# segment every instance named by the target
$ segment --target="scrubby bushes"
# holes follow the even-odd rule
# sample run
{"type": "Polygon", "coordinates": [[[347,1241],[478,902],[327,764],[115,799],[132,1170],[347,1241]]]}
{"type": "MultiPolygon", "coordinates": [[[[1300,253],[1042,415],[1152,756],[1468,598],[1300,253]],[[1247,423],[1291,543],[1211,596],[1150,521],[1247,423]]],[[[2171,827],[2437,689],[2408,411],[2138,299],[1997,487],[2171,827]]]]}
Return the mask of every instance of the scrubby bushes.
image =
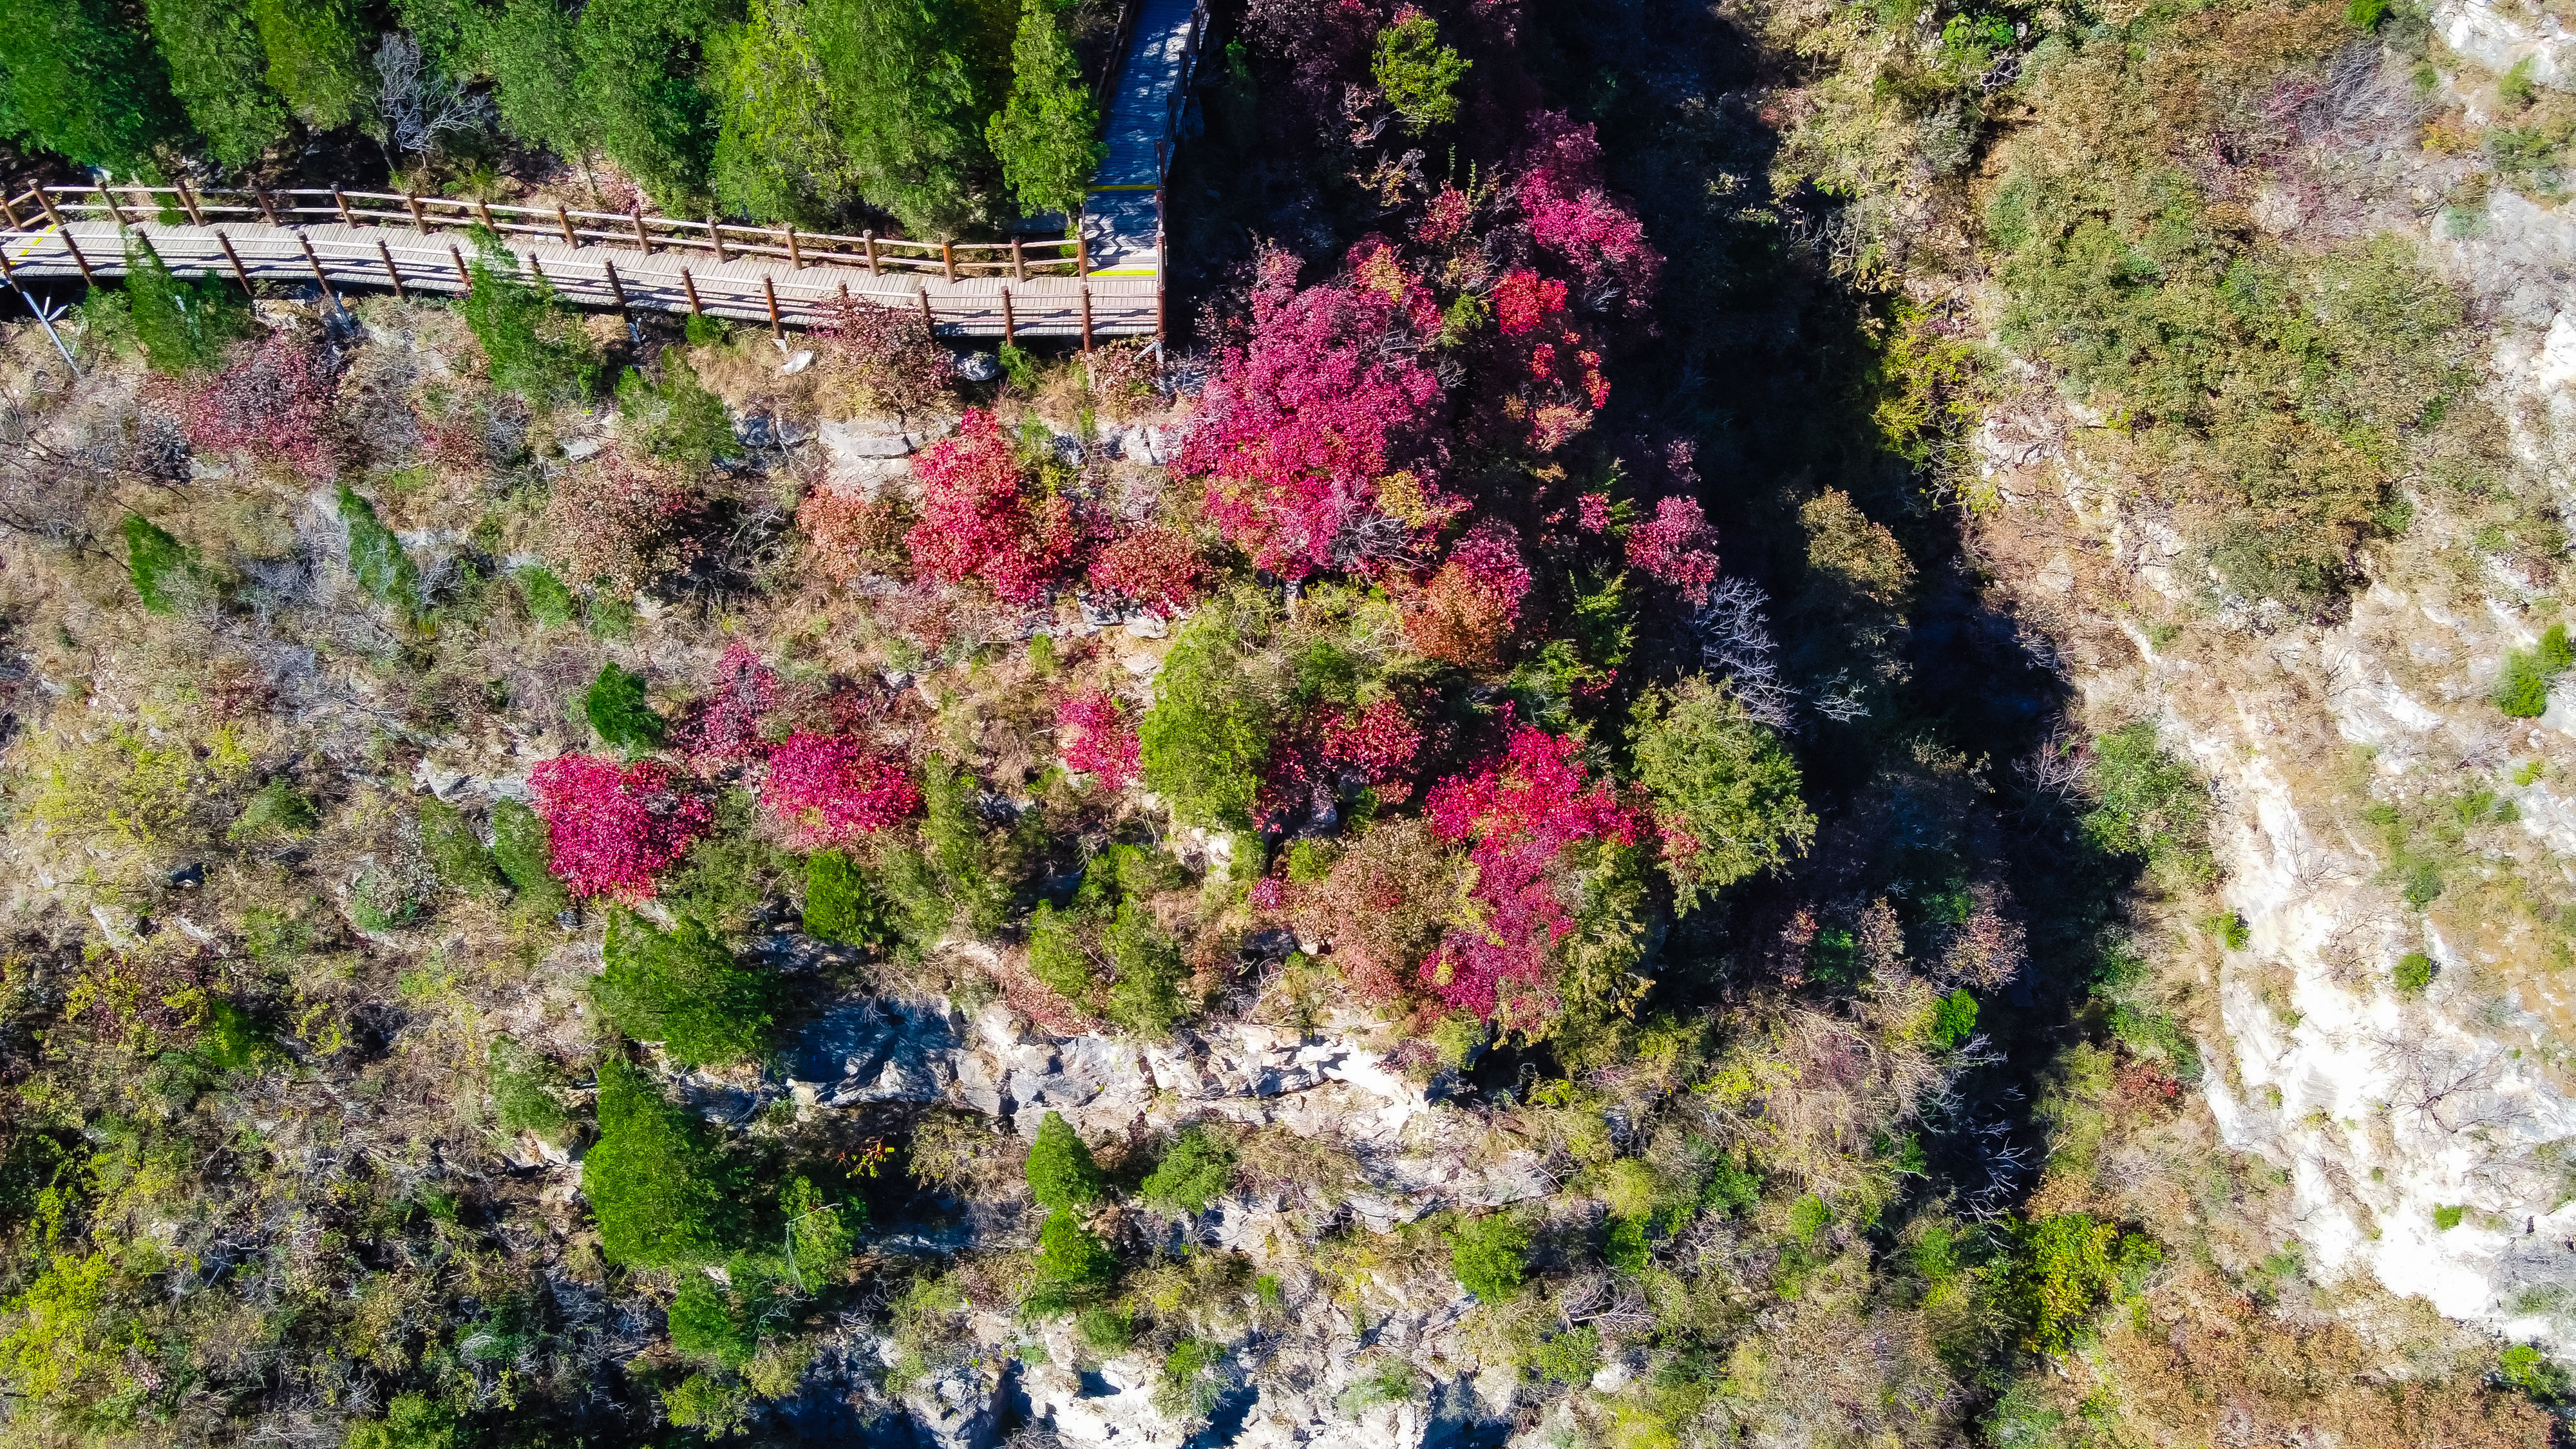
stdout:
{"type": "Polygon", "coordinates": [[[603,950],[606,969],[593,985],[592,995],[611,1024],[630,1037],[661,1044],[673,1063],[686,1067],[733,1062],[757,1055],[767,1038],[776,989],[768,974],[743,966],[707,928],[692,917],[682,916],[672,930],[663,932],[623,909],[611,912],[603,950]]]}
{"type": "Polygon", "coordinates": [[[635,900],[653,895],[657,875],[680,860],[713,819],[707,802],[681,790],[667,767],[651,759],[625,766],[593,757],[568,754],[541,763],[529,775],[537,813],[545,824],[547,868],[577,896],[635,900]]]}
{"type": "Polygon", "coordinates": [[[2557,677],[2576,664],[2576,646],[2571,646],[2566,624],[2554,623],[2545,630],[2535,647],[2509,650],[2493,694],[2494,703],[2506,716],[2516,718],[2537,718],[2547,711],[2550,691],[2557,677]]]}
{"type": "Polygon", "coordinates": [[[1769,728],[1759,723],[1725,687],[1694,676],[1672,694],[1648,693],[1636,707],[1634,748],[1638,781],[1655,801],[1656,822],[1663,839],[1664,865],[1683,909],[1731,883],[1804,852],[1815,828],[1800,795],[1799,769],[1769,728]]]}
{"type": "Polygon", "coordinates": [[[635,1267],[687,1267],[721,1259],[740,1239],[745,1225],[741,1173],[722,1155],[693,1115],[664,1099],[649,1078],[628,1064],[613,1060],[600,1068],[597,1110],[600,1137],[584,1158],[583,1191],[599,1224],[601,1246],[611,1261],[635,1267]]]}

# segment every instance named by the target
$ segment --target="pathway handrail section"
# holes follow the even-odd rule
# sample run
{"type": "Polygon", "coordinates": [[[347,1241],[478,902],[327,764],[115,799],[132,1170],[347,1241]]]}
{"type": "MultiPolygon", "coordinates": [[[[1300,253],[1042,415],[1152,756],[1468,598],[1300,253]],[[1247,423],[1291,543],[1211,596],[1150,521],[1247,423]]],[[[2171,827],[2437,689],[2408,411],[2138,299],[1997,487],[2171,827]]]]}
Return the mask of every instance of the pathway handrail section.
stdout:
{"type": "Polygon", "coordinates": [[[649,253],[673,249],[705,251],[721,262],[739,258],[779,258],[797,270],[813,262],[864,266],[872,276],[892,271],[938,274],[952,281],[971,276],[1086,276],[1091,273],[1087,245],[1079,233],[1060,240],[1013,239],[1005,242],[922,242],[863,233],[857,236],[745,225],[712,217],[689,221],[634,211],[613,213],[338,189],[232,190],[94,185],[37,187],[0,201],[0,211],[13,231],[28,231],[37,216],[59,225],[65,219],[184,222],[202,227],[234,220],[292,227],[314,223],[387,224],[425,231],[482,227],[502,236],[529,235],[580,245],[632,246],[649,253]]]}

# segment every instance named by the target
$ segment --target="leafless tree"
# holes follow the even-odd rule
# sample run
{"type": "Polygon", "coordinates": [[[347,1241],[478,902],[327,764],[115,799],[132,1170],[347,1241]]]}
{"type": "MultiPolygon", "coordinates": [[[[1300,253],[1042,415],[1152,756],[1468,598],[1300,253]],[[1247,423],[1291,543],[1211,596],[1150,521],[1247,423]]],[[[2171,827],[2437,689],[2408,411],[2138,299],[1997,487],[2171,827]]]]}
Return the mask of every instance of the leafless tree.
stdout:
{"type": "Polygon", "coordinates": [[[469,94],[452,80],[426,67],[416,41],[401,32],[386,33],[374,58],[379,80],[378,102],[388,148],[416,157],[426,157],[442,134],[469,132],[489,124],[494,116],[491,98],[469,94]]]}
{"type": "Polygon", "coordinates": [[[1730,576],[1721,582],[1695,621],[1706,665],[1725,679],[1738,699],[1754,717],[1782,731],[1795,728],[1794,704],[1798,694],[1783,681],[1776,657],[1777,646],[1767,626],[1767,597],[1759,587],[1742,578],[1730,576]]]}

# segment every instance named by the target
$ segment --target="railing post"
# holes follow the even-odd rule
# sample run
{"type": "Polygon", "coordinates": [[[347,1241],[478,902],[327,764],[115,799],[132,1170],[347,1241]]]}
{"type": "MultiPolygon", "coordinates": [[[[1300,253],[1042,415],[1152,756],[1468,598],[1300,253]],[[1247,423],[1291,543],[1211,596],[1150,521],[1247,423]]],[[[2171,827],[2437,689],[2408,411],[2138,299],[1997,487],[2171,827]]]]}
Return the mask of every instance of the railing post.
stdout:
{"type": "MultiPolygon", "coordinates": [[[[198,204],[184,176],[176,176],[174,180],[175,188],[192,225],[203,227],[205,222],[198,204]]],[[[0,201],[0,211],[6,211],[6,201],[0,201]]]]}
{"type": "Polygon", "coordinates": [[[1022,239],[1015,235],[1011,240],[1011,249],[1015,280],[1022,283],[1027,282],[1027,273],[1022,239]]]}
{"type": "Polygon", "coordinates": [[[621,281],[612,259],[604,259],[603,263],[605,275],[614,303],[622,318],[632,321],[626,296],[623,290],[621,281]]]}
{"type": "Polygon", "coordinates": [[[1001,289],[1001,296],[1004,340],[1007,345],[1016,345],[1015,320],[1011,291],[1007,285],[1001,289]]]}
{"type": "Polygon", "coordinates": [[[711,242],[719,263],[729,262],[730,258],[726,250],[718,218],[712,215],[707,218],[706,224],[711,242]]]}
{"type": "Polygon", "coordinates": [[[1156,337],[1158,345],[1168,341],[1164,205],[1166,192],[1159,185],[1155,192],[1156,210],[1155,254],[1155,315],[1156,337]]]}
{"type": "Polygon", "coordinates": [[[115,199],[109,186],[102,184],[95,188],[103,206],[109,213],[116,227],[121,231],[128,225],[120,204],[115,199]]]}
{"type": "Polygon", "coordinates": [[[417,194],[407,190],[405,194],[406,206],[417,228],[426,234],[430,229],[417,194]]]}
{"type": "Polygon", "coordinates": [[[530,253],[523,259],[541,287],[552,291],[552,280],[543,273],[540,261],[534,253],[530,253]]]}
{"type": "Polygon", "coordinates": [[[871,229],[862,233],[867,266],[871,275],[882,275],[877,250],[877,240],[875,234],[871,229]]]}
{"type": "Polygon", "coordinates": [[[337,213],[342,224],[354,226],[355,222],[350,212],[345,195],[339,185],[333,184],[332,193],[337,213]]]}
{"type": "Polygon", "coordinates": [[[679,270],[691,316],[703,316],[703,308],[689,268],[684,266],[679,270]]]}
{"type": "Polygon", "coordinates": [[[1078,279],[1088,279],[1088,263],[1087,238],[1081,227],[1081,219],[1076,217],[1074,240],[1076,249],[1077,275],[1078,279]]]}
{"type": "Polygon", "coordinates": [[[335,306],[339,307],[339,301],[329,282],[327,275],[308,236],[299,229],[297,233],[298,240],[323,296],[335,306]]]}
{"type": "Polygon", "coordinates": [[[95,287],[96,278],[89,262],[78,246],[76,236],[64,227],[58,232],[82,276],[85,284],[95,287]]]}
{"type": "Polygon", "coordinates": [[[762,282],[769,319],[774,339],[783,339],[783,329],[776,295],[772,279],[764,273],[762,282]]]}
{"type": "Polygon", "coordinates": [[[488,204],[478,199],[475,204],[480,222],[484,229],[498,237],[498,229],[493,220],[488,204]]]}
{"type": "Polygon", "coordinates": [[[936,327],[935,316],[926,286],[917,287],[916,294],[925,328],[932,337],[936,338],[936,327]]]}
{"type": "Polygon", "coordinates": [[[800,270],[803,266],[797,232],[792,223],[785,225],[785,232],[790,261],[792,270],[800,270]]]}
{"type": "Polygon", "coordinates": [[[380,236],[376,243],[379,255],[398,300],[407,300],[407,291],[399,271],[390,253],[389,245],[380,236]]]}
{"type": "Polygon", "coordinates": [[[463,259],[459,247],[451,242],[450,251],[452,260],[456,270],[461,288],[470,293],[472,281],[470,269],[463,259]]]}
{"type": "Polygon", "coordinates": [[[1093,349],[1093,326],[1092,295],[1086,281],[1079,288],[1083,350],[1087,356],[1093,349]]]}
{"type": "Polygon", "coordinates": [[[40,185],[35,190],[40,204],[50,222],[59,230],[67,230],[67,224],[56,206],[49,189],[40,185]]]}
{"type": "Polygon", "coordinates": [[[227,234],[220,229],[216,229],[215,236],[245,291],[246,295],[255,296],[255,290],[252,279],[227,234]]]}
{"type": "Polygon", "coordinates": [[[0,216],[5,216],[10,230],[14,232],[21,232],[25,229],[9,198],[0,195],[0,216]]]}
{"type": "Polygon", "coordinates": [[[255,180],[252,183],[253,195],[266,223],[272,226],[280,226],[272,200],[262,184],[255,180]]]}
{"type": "Polygon", "coordinates": [[[943,237],[941,244],[942,258],[946,279],[952,283],[959,280],[954,256],[953,240],[943,237]]]}
{"type": "Polygon", "coordinates": [[[579,245],[577,236],[569,218],[567,209],[559,203],[556,207],[560,230],[567,245],[575,247],[579,245]]]}
{"type": "Polygon", "coordinates": [[[645,225],[640,200],[633,205],[630,212],[635,238],[639,249],[649,257],[652,253],[652,246],[649,234],[645,225]]]}

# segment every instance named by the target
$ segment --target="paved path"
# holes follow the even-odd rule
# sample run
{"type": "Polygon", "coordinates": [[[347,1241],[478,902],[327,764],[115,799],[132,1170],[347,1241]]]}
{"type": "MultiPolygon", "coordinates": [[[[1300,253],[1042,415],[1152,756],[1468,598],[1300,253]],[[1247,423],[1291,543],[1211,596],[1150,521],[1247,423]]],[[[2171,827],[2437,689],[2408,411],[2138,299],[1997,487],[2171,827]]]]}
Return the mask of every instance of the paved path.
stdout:
{"type": "MultiPolygon", "coordinates": [[[[540,273],[566,300],[585,307],[615,307],[620,289],[628,308],[688,313],[692,286],[705,313],[767,325],[772,291],[781,323],[806,327],[842,292],[887,306],[918,310],[925,300],[942,335],[998,337],[1004,333],[1004,295],[1008,295],[1013,329],[1022,336],[1080,339],[1084,291],[1089,291],[1094,336],[1152,334],[1156,326],[1156,279],[1151,276],[1035,277],[1025,280],[890,273],[872,276],[864,267],[737,258],[720,262],[704,253],[567,244],[514,234],[507,241],[526,273],[540,273]]],[[[471,250],[459,232],[331,223],[292,227],[253,223],[201,228],[147,223],[136,227],[175,272],[237,278],[225,239],[253,281],[313,282],[315,260],[332,286],[390,290],[398,274],[403,289],[453,296],[465,290],[457,259],[471,250]]],[[[123,275],[124,241],[111,221],[72,219],[62,228],[0,234],[0,244],[17,276],[41,278],[81,276],[71,245],[98,275],[123,275]]]]}

